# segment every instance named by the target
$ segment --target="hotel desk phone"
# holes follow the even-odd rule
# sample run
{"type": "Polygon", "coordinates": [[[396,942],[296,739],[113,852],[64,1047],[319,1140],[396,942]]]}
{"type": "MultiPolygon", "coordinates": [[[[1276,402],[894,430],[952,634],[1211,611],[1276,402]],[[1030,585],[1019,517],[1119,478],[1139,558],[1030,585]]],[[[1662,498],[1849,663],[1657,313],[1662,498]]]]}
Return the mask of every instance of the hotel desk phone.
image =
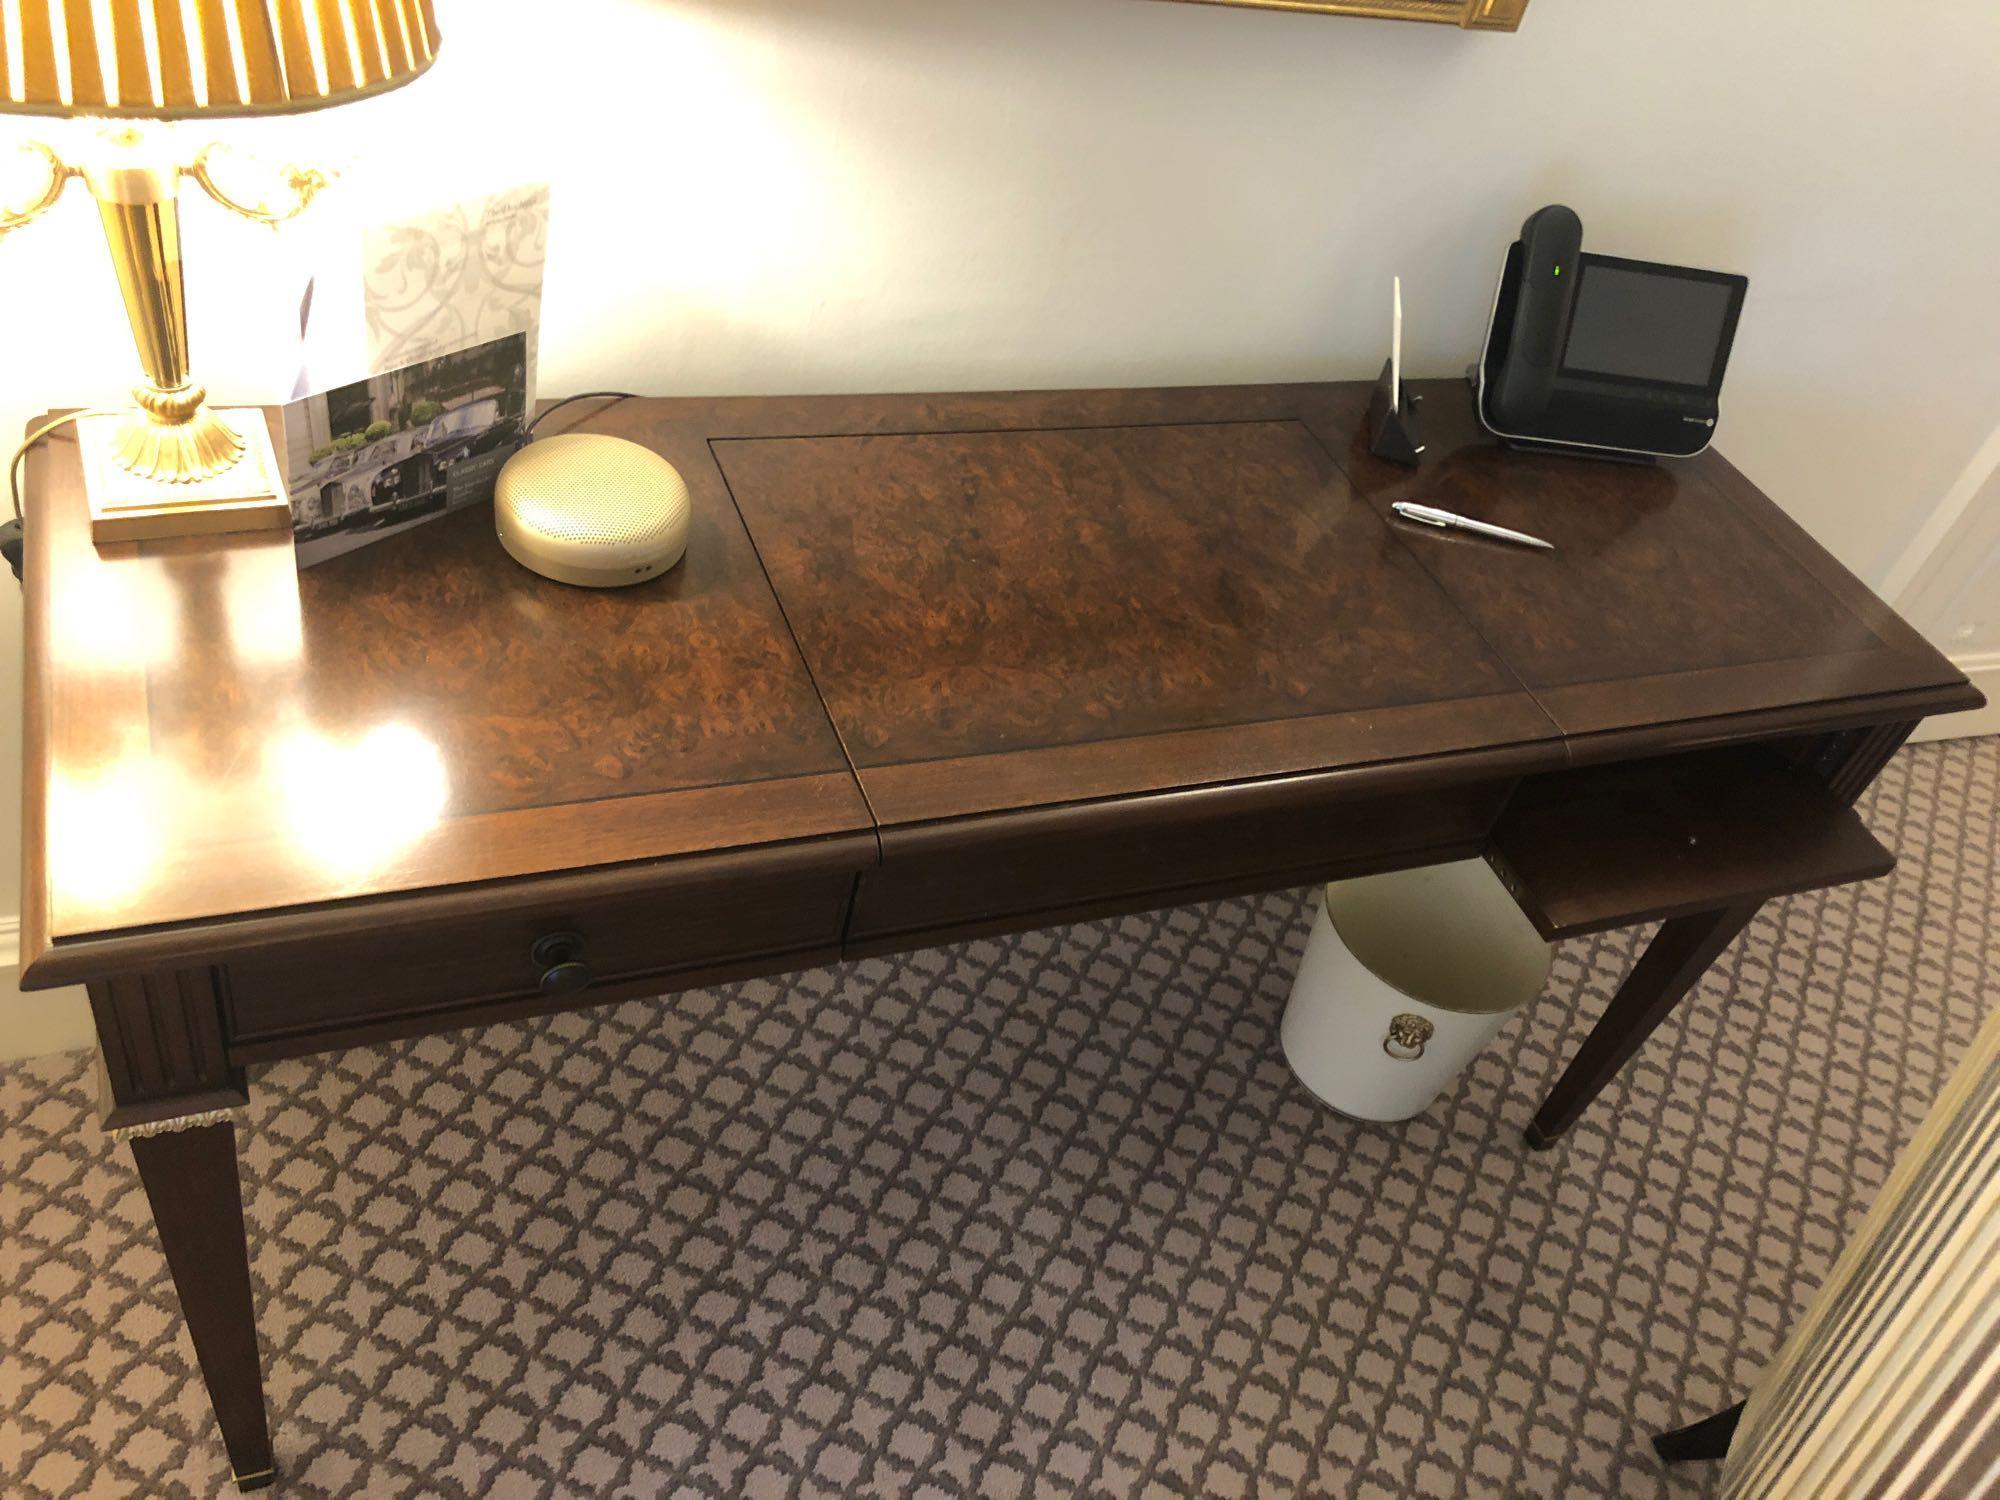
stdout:
{"type": "Polygon", "coordinates": [[[1481,361],[1474,372],[1481,423],[1510,444],[1631,460],[1693,456],[1708,448],[1719,412],[1719,393],[1748,283],[1743,276],[1582,252],[1582,224],[1570,208],[1552,204],[1529,217],[1505,258],[1481,361]]]}

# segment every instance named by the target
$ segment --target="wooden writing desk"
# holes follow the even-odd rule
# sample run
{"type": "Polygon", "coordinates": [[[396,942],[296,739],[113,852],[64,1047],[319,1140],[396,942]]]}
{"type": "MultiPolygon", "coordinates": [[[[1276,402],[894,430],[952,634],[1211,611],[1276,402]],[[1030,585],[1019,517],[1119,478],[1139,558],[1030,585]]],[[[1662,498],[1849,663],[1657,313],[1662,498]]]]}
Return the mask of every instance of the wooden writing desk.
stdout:
{"type": "Polygon", "coordinates": [[[976,396],[634,401],[567,423],[648,442],[686,475],[695,513],[687,561],[654,583],[603,594],[543,582],[504,556],[482,508],[298,573],[282,536],[91,547],[72,439],[48,442],[30,460],[23,983],[88,983],[102,1047],[108,1128],[132,1143],[238,1482],[254,1486],[272,1471],[234,1148],[248,1064],[948,940],[1486,852],[1547,934],[1669,919],[1529,1129],[1534,1145],[1557,1137],[1770,895],[1881,873],[1890,863],[1848,808],[1919,718],[1982,701],[1957,672],[1718,456],[1651,470],[1503,453],[1477,429],[1462,385],[1428,386],[1426,464],[1407,472],[1366,456],[1363,384],[976,396]],[[1549,536],[1554,555],[1401,527],[1387,512],[1410,496],[1549,536]]]}

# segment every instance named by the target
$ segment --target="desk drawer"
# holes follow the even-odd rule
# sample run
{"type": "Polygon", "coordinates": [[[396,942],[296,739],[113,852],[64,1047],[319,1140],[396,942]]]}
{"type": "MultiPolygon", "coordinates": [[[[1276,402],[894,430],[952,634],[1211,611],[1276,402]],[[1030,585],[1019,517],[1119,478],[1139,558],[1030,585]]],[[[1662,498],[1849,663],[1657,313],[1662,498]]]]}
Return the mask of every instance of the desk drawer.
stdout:
{"type": "MultiPolygon", "coordinates": [[[[435,921],[404,908],[391,924],[352,936],[247,950],[226,963],[230,1045],[322,1037],[326,1045],[447,1028],[475,1019],[468,1012],[492,1008],[492,1019],[591,1004],[654,980],[662,990],[684,987],[720,973],[802,967],[836,957],[854,882],[847,872],[819,872],[760,881],[601,897],[435,921]],[[435,1016],[438,1026],[384,1023],[408,1023],[435,1016]]],[[[247,1056],[274,1056],[313,1048],[250,1047],[247,1056]]]]}
{"type": "Polygon", "coordinates": [[[1280,785],[1246,791],[1267,805],[1242,806],[1230,798],[1159,797],[1123,806],[1086,807],[1020,817],[994,816],[883,832],[884,862],[860,877],[846,952],[858,956],[1006,931],[1033,928],[1478,853],[1514,784],[1512,778],[1384,796],[1292,794],[1280,785]]]}

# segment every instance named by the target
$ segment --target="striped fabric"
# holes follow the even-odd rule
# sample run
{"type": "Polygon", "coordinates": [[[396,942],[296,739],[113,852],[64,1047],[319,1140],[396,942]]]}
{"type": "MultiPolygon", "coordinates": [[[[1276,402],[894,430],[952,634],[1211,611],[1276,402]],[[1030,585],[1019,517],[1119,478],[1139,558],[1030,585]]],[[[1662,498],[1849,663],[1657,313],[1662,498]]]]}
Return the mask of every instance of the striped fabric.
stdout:
{"type": "Polygon", "coordinates": [[[1750,1398],[1724,1469],[1721,1500],[1972,1500],[2000,1495],[2000,1012],[1986,1024],[1809,1311],[1750,1398]]]}
{"type": "Polygon", "coordinates": [[[0,0],[0,111],[166,118],[205,113],[276,113],[338,103],[395,86],[423,72],[434,58],[439,38],[431,0],[0,0]]]}

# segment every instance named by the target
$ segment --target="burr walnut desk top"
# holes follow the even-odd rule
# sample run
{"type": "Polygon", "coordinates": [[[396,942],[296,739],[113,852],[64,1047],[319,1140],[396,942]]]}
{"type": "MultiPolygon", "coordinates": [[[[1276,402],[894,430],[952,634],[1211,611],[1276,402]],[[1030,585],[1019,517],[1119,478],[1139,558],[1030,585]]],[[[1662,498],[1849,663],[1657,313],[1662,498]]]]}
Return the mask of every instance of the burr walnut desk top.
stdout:
{"type": "MultiPolygon", "coordinates": [[[[670,457],[691,483],[695,519],[686,563],[658,581],[619,592],[562,588],[521,571],[496,547],[484,512],[461,513],[298,574],[285,537],[204,538],[93,549],[83,519],[73,442],[58,438],[31,455],[23,948],[29,984],[103,980],[246,952],[296,954],[430,921],[600,896],[825,876],[847,891],[814,956],[1291,878],[1332,859],[1332,824],[1364,859],[1403,833],[1439,848],[1482,839],[1515,780],[1567,766],[1905,721],[1977,701],[1965,679],[1719,456],[1643,469],[1502,452],[1477,429],[1460,386],[1428,386],[1429,456],[1414,473],[1371,459],[1358,437],[1367,388],[1339,385],[986,395],[631,401],[566,425],[634,436],[670,457]],[[954,905],[929,884],[939,860],[1034,838],[1100,850],[1100,861],[954,905]],[[1387,518],[1391,500],[1416,497],[1553,537],[1553,556],[1407,529],[1387,518]],[[1206,834],[1240,815],[1258,836],[1232,860],[1206,834]],[[1107,846],[1145,836],[1169,856],[1119,868],[1107,846]],[[1427,819],[1420,791],[1451,805],[1427,819]]],[[[313,1042],[325,1016],[289,1018],[273,999],[256,1026],[313,1042]]]]}

